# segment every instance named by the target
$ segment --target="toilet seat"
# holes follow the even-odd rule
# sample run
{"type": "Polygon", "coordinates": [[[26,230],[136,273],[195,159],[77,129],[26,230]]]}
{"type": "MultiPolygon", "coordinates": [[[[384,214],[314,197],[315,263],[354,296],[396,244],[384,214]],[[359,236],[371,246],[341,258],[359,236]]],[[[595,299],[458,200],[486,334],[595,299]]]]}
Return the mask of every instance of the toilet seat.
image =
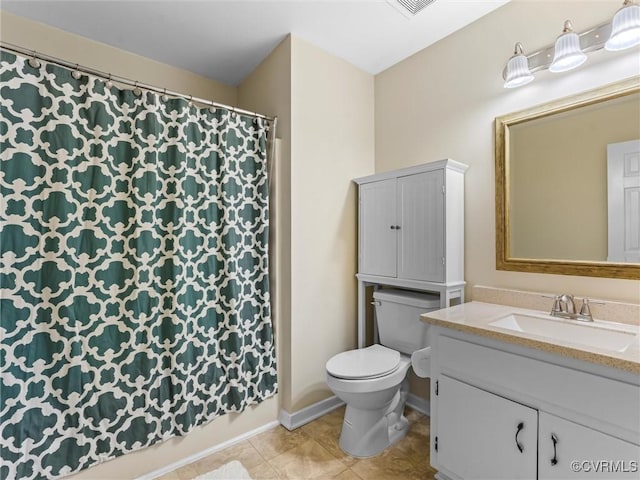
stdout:
{"type": "Polygon", "coordinates": [[[326,369],[329,374],[337,378],[352,380],[364,380],[382,377],[391,373],[399,368],[401,356],[399,352],[380,345],[373,345],[366,348],[347,351],[336,355],[329,360],[326,365],[326,369]]]}

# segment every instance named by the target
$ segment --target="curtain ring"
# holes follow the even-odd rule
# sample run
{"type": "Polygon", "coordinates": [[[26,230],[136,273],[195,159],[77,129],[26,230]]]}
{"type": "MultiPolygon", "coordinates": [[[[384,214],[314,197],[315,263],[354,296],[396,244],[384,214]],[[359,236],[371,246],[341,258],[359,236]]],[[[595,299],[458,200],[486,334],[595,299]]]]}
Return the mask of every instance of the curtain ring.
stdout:
{"type": "Polygon", "coordinates": [[[211,103],[211,108],[210,106],[209,110],[211,113],[215,113],[216,111],[215,104],[212,100],[210,103],[211,103]]]}
{"type": "Polygon", "coordinates": [[[138,86],[138,82],[137,80],[134,84],[134,88],[133,92],[135,96],[141,96],[142,92],[140,88],[138,86]]]}
{"type": "Polygon", "coordinates": [[[165,87],[163,90],[163,94],[161,98],[163,102],[167,102],[168,100],[167,90],[165,87]]]}
{"type": "Polygon", "coordinates": [[[79,66],[80,65],[76,64],[76,68],[75,69],[72,73],[72,77],[77,80],[80,79],[81,75],[80,71],[78,70],[79,66]]]}
{"type": "Polygon", "coordinates": [[[188,106],[193,106],[193,95],[190,95],[188,103],[188,106]]]}
{"type": "Polygon", "coordinates": [[[36,51],[34,49],[33,53],[32,58],[29,59],[28,62],[31,67],[36,69],[40,67],[41,65],[40,61],[38,60],[36,55],[36,51]]]}
{"type": "Polygon", "coordinates": [[[108,79],[105,85],[109,90],[113,85],[112,78],[112,74],[109,74],[108,79]]]}

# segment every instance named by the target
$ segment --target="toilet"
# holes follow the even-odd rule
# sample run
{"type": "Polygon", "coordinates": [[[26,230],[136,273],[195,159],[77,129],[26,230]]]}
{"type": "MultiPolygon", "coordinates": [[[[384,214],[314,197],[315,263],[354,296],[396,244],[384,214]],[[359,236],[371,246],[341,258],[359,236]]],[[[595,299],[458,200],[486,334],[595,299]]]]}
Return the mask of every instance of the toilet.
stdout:
{"type": "Polygon", "coordinates": [[[395,289],[383,289],[373,292],[379,343],[365,348],[339,353],[326,362],[327,384],[337,397],[347,404],[339,444],[343,451],[354,457],[368,457],[376,455],[405,436],[408,430],[408,422],[403,413],[409,388],[407,374],[411,366],[411,355],[418,350],[426,349],[429,345],[428,325],[420,321],[419,314],[440,308],[440,300],[438,295],[395,289]]]}

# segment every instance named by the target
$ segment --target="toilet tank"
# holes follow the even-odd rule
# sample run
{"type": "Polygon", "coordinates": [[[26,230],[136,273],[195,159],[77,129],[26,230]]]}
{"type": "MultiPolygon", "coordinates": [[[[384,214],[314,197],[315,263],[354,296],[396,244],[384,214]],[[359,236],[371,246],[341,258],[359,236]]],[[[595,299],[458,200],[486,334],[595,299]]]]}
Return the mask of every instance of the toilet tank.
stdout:
{"type": "Polygon", "coordinates": [[[438,295],[395,289],[382,289],[374,291],[376,321],[380,344],[397,351],[409,355],[415,351],[429,346],[428,325],[420,320],[419,315],[426,312],[440,309],[440,300],[438,295]]]}

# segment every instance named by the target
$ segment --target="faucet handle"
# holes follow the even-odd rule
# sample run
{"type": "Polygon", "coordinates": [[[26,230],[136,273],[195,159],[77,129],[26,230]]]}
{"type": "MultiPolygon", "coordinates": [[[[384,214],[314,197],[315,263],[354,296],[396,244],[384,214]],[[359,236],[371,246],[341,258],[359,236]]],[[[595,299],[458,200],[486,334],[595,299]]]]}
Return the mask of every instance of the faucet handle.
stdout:
{"type": "Polygon", "coordinates": [[[540,295],[545,298],[549,298],[554,300],[552,308],[550,314],[553,315],[556,313],[561,311],[560,300],[560,296],[558,295],[544,295],[540,295]]]}
{"type": "Polygon", "coordinates": [[[583,300],[582,305],[580,309],[580,315],[592,319],[592,314],[590,308],[589,299],[585,297],[583,300]]]}
{"type": "Polygon", "coordinates": [[[603,305],[606,303],[604,302],[599,302],[593,301],[586,297],[583,300],[582,305],[580,311],[580,315],[592,319],[592,315],[590,307],[591,304],[603,305]]]}
{"type": "Polygon", "coordinates": [[[561,300],[561,296],[557,295],[559,296],[555,296],[553,305],[552,310],[552,314],[555,313],[560,312],[562,311],[561,300]]]}

